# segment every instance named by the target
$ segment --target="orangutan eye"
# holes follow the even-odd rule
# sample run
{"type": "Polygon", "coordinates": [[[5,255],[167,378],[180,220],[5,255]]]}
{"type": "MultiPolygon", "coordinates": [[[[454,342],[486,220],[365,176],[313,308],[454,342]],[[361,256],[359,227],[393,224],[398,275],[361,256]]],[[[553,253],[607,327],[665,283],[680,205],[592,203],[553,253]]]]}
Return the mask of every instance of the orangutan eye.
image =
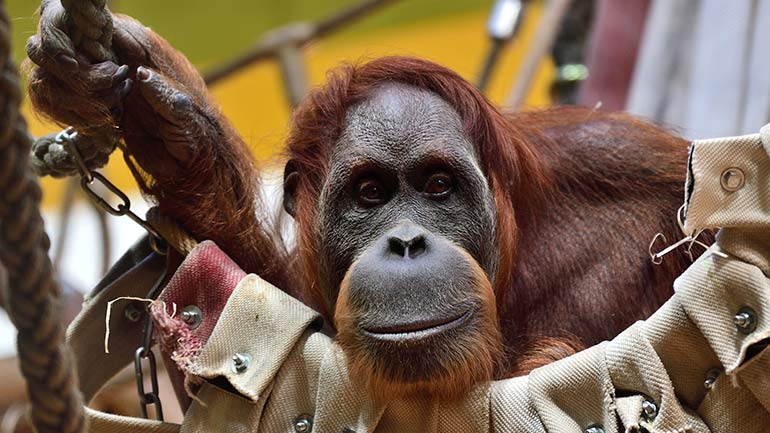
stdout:
{"type": "Polygon", "coordinates": [[[385,203],[387,200],[387,191],[381,183],[375,180],[370,179],[364,180],[358,183],[356,189],[357,200],[360,205],[368,207],[385,203]]]}
{"type": "Polygon", "coordinates": [[[439,172],[430,176],[423,187],[423,192],[434,198],[443,198],[449,195],[452,188],[452,178],[447,173],[439,172]]]}

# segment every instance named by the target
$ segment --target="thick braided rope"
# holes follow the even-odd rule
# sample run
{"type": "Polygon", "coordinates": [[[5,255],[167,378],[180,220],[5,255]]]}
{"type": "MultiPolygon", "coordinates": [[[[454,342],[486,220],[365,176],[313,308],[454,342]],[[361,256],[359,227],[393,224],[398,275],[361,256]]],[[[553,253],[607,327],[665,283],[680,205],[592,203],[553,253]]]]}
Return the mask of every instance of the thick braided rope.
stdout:
{"type": "MultiPolygon", "coordinates": [[[[116,57],[112,49],[113,22],[105,0],[61,0],[65,13],[57,18],[47,15],[41,16],[41,20],[52,20],[40,25],[41,32],[49,32],[48,36],[41,39],[43,44],[63,44],[61,37],[70,37],[76,50],[95,63],[111,60],[116,62],[116,57]]],[[[32,165],[36,173],[40,176],[50,175],[54,177],[72,176],[78,174],[78,165],[63,145],[55,140],[55,133],[37,139],[33,146],[32,165]]],[[[105,165],[120,139],[110,128],[103,128],[98,131],[89,131],[87,135],[81,130],[76,140],[76,144],[86,165],[91,169],[96,169],[105,165]]],[[[54,48],[49,52],[57,52],[54,48]]]]}
{"type": "Polygon", "coordinates": [[[113,24],[111,15],[107,7],[107,0],[61,0],[62,5],[66,11],[65,17],[67,32],[74,44],[75,48],[85,54],[95,63],[116,59],[112,49],[113,24]]]}
{"type": "Polygon", "coordinates": [[[82,400],[77,388],[72,362],[65,344],[57,299],[61,290],[53,277],[51,263],[48,257],[49,239],[45,233],[39,210],[41,190],[29,168],[30,137],[27,132],[26,123],[18,111],[21,98],[19,76],[10,54],[10,29],[4,0],[0,0],[0,127],[0,259],[7,271],[7,308],[12,321],[18,329],[18,355],[22,372],[26,379],[31,406],[31,420],[39,433],[69,433],[86,431],[82,400]]]}

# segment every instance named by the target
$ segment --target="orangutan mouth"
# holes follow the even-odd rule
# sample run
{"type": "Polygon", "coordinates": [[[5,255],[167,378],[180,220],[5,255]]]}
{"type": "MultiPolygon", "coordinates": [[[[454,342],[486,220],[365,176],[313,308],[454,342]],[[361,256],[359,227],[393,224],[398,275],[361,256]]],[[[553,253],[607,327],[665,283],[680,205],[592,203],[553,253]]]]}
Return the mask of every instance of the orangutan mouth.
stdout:
{"type": "Polygon", "coordinates": [[[466,322],[471,315],[472,311],[468,310],[463,313],[449,318],[439,318],[431,320],[377,327],[361,328],[361,333],[366,336],[381,341],[399,342],[418,341],[443,333],[456,328],[466,322]]]}

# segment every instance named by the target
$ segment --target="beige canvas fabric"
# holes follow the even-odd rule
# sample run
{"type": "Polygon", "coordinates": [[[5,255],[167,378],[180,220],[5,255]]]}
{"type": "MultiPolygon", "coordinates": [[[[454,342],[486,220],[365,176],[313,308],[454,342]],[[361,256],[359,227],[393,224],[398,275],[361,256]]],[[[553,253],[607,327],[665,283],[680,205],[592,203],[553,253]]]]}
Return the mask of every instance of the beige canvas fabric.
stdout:
{"type": "Polygon", "coordinates": [[[85,401],[90,401],[101,387],[127,365],[133,359],[137,344],[141,341],[143,329],[142,323],[125,320],[121,309],[110,319],[110,329],[112,336],[110,340],[110,354],[105,353],[103,344],[106,329],[105,316],[108,302],[119,297],[145,297],[148,290],[162,274],[166,265],[165,258],[153,253],[141,259],[134,257],[150,250],[148,244],[143,240],[133,247],[116,264],[110,272],[117,271],[115,277],[109,275],[104,279],[112,281],[108,287],[98,287],[85,299],[81,312],[70,325],[67,331],[67,342],[71,346],[77,368],[79,385],[85,401]]]}
{"type": "Polygon", "coordinates": [[[533,372],[528,376],[482,384],[461,401],[445,402],[424,397],[376,402],[348,378],[345,356],[333,340],[310,326],[319,315],[253,274],[240,280],[202,352],[187,366],[198,391],[182,425],[128,419],[89,411],[91,432],[294,432],[297,419],[312,421],[313,432],[450,432],[730,432],[770,432],[770,255],[770,132],[738,138],[694,142],[691,154],[685,229],[689,234],[705,228],[722,228],[717,243],[675,282],[675,295],[648,320],[636,323],[616,338],[533,372]],[[248,369],[237,371],[231,363],[234,352],[249,355],[248,369]],[[744,329],[735,323],[735,315],[741,311],[752,311],[753,322],[744,329]],[[745,178],[740,183],[721,181],[726,169],[738,169],[745,178]]]}

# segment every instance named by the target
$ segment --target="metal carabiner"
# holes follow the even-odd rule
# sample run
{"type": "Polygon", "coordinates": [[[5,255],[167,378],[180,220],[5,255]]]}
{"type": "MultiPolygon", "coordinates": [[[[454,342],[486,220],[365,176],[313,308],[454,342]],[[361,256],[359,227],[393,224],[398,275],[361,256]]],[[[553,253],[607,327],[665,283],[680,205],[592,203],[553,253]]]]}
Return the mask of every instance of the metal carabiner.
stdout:
{"type": "Polygon", "coordinates": [[[75,141],[78,135],[77,131],[71,125],[60,132],[55,137],[55,141],[64,145],[68,152],[74,159],[82,178],[86,179],[89,183],[93,181],[93,176],[91,171],[85,163],[79,150],[76,145],[75,141]]]}

